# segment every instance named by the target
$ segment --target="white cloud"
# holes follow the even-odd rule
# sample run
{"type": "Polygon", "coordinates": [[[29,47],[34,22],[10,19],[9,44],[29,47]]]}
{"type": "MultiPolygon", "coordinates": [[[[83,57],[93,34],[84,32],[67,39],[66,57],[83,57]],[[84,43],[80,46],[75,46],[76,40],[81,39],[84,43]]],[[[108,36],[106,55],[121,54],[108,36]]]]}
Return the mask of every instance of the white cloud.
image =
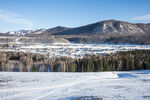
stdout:
{"type": "Polygon", "coordinates": [[[29,27],[33,27],[33,22],[27,19],[20,15],[13,12],[8,11],[4,10],[1,10],[0,8],[0,21],[14,24],[21,25],[25,25],[29,27]]]}
{"type": "Polygon", "coordinates": [[[132,20],[141,21],[150,21],[150,14],[146,15],[137,17],[133,17],[132,20]]]}

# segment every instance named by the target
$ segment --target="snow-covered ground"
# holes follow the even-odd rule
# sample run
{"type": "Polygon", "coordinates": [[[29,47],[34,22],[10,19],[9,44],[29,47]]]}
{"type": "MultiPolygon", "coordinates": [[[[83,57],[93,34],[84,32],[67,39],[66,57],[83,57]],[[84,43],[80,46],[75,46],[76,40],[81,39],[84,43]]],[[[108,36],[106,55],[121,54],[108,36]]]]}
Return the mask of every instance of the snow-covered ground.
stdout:
{"type": "MultiPolygon", "coordinates": [[[[1,51],[19,51],[35,53],[45,54],[50,56],[51,57],[66,56],[74,58],[81,58],[86,55],[96,54],[97,55],[112,53],[114,53],[118,51],[125,51],[139,49],[150,49],[150,45],[121,45],[105,44],[74,44],[70,43],[72,44],[64,43],[54,43],[52,44],[36,44],[21,45],[17,47],[13,48],[15,47],[10,48],[12,47],[5,49],[1,49],[1,51]]],[[[19,45],[19,41],[17,40],[16,41],[19,45]]]]}
{"type": "Polygon", "coordinates": [[[38,73],[28,72],[0,72],[0,100],[75,100],[80,97],[84,96],[88,96],[88,97],[92,96],[104,99],[105,100],[150,100],[150,70],[144,70],[146,71],[140,70],[142,71],[117,72],[112,72],[82,73],[58,73],[60,72],[55,73],[51,72],[52,73],[42,73],[36,72],[38,73]]]}

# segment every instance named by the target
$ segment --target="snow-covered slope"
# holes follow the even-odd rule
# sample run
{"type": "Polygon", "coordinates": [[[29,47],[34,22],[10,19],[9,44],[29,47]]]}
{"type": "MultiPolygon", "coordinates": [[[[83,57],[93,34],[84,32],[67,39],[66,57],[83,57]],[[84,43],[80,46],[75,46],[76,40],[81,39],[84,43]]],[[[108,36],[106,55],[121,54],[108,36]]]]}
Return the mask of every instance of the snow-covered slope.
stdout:
{"type": "Polygon", "coordinates": [[[20,30],[16,31],[11,31],[7,32],[7,34],[12,35],[23,35],[31,33],[33,30],[20,30]]]}
{"type": "Polygon", "coordinates": [[[45,29],[38,29],[36,30],[31,32],[30,34],[40,34],[45,32],[47,30],[45,29]]]}
{"type": "Polygon", "coordinates": [[[103,34],[108,35],[116,35],[114,34],[121,35],[127,35],[142,34],[148,34],[150,31],[150,25],[148,24],[136,24],[122,21],[114,20],[103,20],[105,21],[101,21],[96,23],[89,24],[87,25],[74,28],[68,28],[65,30],[61,31],[57,31],[53,32],[53,34],[58,35],[85,35],[105,35],[103,34]]]}
{"type": "Polygon", "coordinates": [[[77,98],[83,97],[85,96],[89,97],[91,96],[104,99],[105,100],[150,100],[150,70],[141,71],[143,70],[139,71],[121,72],[109,72],[87,73],[29,73],[21,72],[17,73],[13,72],[1,72],[0,75],[0,100],[74,100],[77,98]]]}

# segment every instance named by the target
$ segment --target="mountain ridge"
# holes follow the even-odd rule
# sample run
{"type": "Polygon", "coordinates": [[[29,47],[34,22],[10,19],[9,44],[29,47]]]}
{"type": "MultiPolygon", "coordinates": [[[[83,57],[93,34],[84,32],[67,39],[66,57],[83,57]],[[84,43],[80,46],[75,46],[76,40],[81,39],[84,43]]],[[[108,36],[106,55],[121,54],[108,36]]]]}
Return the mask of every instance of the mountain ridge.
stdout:
{"type": "Polygon", "coordinates": [[[78,35],[86,35],[84,34],[90,35],[94,34],[98,35],[111,34],[129,34],[127,35],[136,34],[144,34],[150,32],[149,27],[150,29],[150,25],[148,24],[135,24],[127,22],[112,20],[104,20],[106,21],[101,21],[96,23],[90,24],[87,25],[74,28],[72,28],[68,30],[61,32],[53,33],[53,35],[73,35],[77,34],[78,35]]]}
{"type": "Polygon", "coordinates": [[[62,26],[58,26],[53,28],[45,29],[29,30],[22,30],[11,32],[7,32],[7,34],[9,34],[13,33],[15,35],[26,35],[30,34],[35,35],[112,35],[110,34],[115,35],[124,35],[141,34],[149,34],[150,32],[150,23],[144,24],[146,23],[133,23],[122,21],[116,20],[110,19],[112,20],[107,20],[101,21],[94,23],[86,25],[73,28],[66,27],[62,26]]]}
{"type": "Polygon", "coordinates": [[[10,31],[5,34],[14,35],[23,35],[31,33],[31,32],[35,30],[19,30],[15,31],[10,31]]]}

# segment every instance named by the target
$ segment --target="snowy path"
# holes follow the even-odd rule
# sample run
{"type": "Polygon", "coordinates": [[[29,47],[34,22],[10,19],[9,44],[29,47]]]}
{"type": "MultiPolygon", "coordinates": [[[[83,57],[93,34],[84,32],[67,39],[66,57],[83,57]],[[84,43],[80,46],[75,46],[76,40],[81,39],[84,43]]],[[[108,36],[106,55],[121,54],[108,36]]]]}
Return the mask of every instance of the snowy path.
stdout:
{"type": "Polygon", "coordinates": [[[21,72],[0,72],[0,100],[68,100],[72,99],[73,100],[77,97],[86,96],[93,96],[97,97],[102,98],[105,100],[150,100],[150,70],[144,70],[146,71],[142,71],[120,72],[110,72],[88,73],[47,73],[41,72],[43,73],[21,72]]]}

